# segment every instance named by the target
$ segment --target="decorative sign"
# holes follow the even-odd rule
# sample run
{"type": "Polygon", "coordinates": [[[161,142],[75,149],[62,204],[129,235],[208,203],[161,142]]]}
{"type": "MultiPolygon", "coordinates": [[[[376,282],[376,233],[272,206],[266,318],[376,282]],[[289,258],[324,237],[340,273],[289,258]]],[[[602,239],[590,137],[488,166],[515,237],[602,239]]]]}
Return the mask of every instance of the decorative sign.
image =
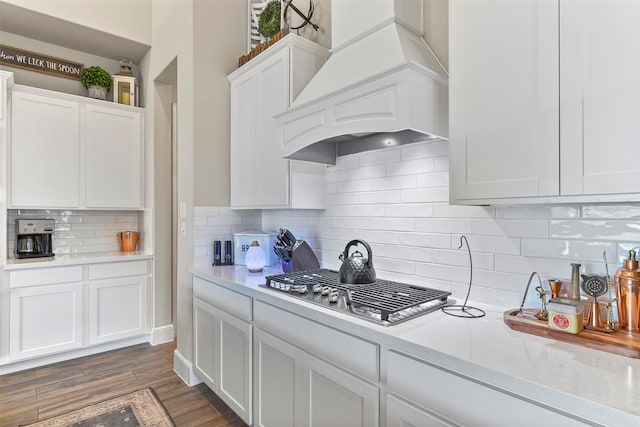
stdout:
{"type": "Polygon", "coordinates": [[[48,74],[71,79],[79,80],[83,65],[81,64],[28,51],[0,44],[0,64],[48,74]]]}

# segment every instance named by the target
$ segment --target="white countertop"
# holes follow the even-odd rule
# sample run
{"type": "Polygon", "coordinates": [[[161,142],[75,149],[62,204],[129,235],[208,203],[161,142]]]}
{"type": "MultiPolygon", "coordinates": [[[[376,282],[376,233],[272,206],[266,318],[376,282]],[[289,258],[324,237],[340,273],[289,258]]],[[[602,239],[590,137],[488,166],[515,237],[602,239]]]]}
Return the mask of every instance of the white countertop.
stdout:
{"type": "Polygon", "coordinates": [[[125,252],[118,251],[114,252],[76,254],[64,255],[57,255],[53,257],[43,258],[19,259],[8,259],[4,269],[9,270],[27,269],[48,267],[52,267],[68,265],[77,265],[131,260],[148,259],[152,259],[154,254],[136,251],[137,252],[125,252]]]}
{"type": "Polygon", "coordinates": [[[486,316],[478,319],[468,319],[453,317],[437,311],[397,325],[385,327],[322,307],[258,286],[265,283],[264,276],[282,273],[278,268],[268,268],[261,274],[248,273],[244,266],[216,267],[203,265],[190,269],[194,275],[352,334],[424,360],[506,391],[525,397],[541,404],[560,408],[566,411],[606,425],[627,426],[640,426],[640,360],[582,347],[512,330],[503,321],[504,309],[471,303],[486,310],[486,316]]]}

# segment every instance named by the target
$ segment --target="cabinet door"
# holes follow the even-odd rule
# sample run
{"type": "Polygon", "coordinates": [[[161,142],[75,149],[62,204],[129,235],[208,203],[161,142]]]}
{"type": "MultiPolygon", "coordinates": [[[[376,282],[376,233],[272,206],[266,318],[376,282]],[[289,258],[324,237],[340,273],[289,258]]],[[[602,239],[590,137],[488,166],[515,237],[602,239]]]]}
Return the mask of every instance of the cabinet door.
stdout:
{"type": "Polygon", "coordinates": [[[259,130],[256,146],[258,154],[256,167],[258,179],[256,185],[259,206],[286,206],[289,202],[289,161],[281,157],[281,149],[282,139],[278,132],[278,128],[273,116],[286,110],[289,106],[290,74],[290,49],[283,49],[263,63],[258,71],[259,85],[258,101],[259,121],[259,130]]]}
{"type": "Polygon", "coordinates": [[[219,381],[219,387],[216,391],[219,396],[244,421],[248,424],[252,424],[252,404],[251,397],[252,377],[251,373],[252,361],[252,339],[251,335],[252,325],[221,310],[216,310],[219,345],[217,349],[220,368],[219,381]]]}
{"type": "Polygon", "coordinates": [[[127,111],[117,108],[88,105],[86,109],[86,152],[85,156],[86,178],[86,208],[142,208],[142,156],[143,152],[142,113],[135,111],[127,111]]]}
{"type": "Polygon", "coordinates": [[[10,293],[10,358],[14,360],[45,355],[78,348],[82,346],[83,304],[83,283],[71,283],[69,284],[46,285],[12,289],[10,293]]]}
{"type": "Polygon", "coordinates": [[[253,68],[248,70],[246,74],[233,81],[231,88],[231,207],[255,207],[286,206],[289,201],[289,161],[281,158],[280,153],[281,138],[278,138],[278,130],[273,116],[285,110],[289,104],[289,58],[290,52],[289,48],[284,48],[253,68]]]}
{"type": "Polygon", "coordinates": [[[559,195],[559,113],[558,2],[529,0],[461,1],[450,2],[450,158],[451,202],[478,199],[543,196],[559,195]]]}
{"type": "Polygon", "coordinates": [[[194,298],[193,318],[194,332],[194,368],[197,374],[211,389],[215,391],[217,387],[219,375],[215,368],[218,366],[218,353],[216,350],[218,341],[217,336],[216,320],[214,314],[215,309],[212,306],[197,298],[194,298]]]}
{"type": "Polygon", "coordinates": [[[148,276],[133,276],[93,281],[89,283],[89,344],[95,344],[143,334],[148,332],[148,317],[147,313],[148,301],[148,276]]]}
{"type": "Polygon", "coordinates": [[[304,402],[302,407],[305,411],[303,426],[318,427],[345,426],[376,427],[379,423],[378,417],[379,408],[378,388],[305,353],[303,357],[303,394],[304,402]]]}
{"type": "Polygon", "coordinates": [[[301,405],[302,377],[302,351],[279,339],[256,328],[254,334],[254,369],[255,389],[254,394],[256,425],[263,427],[294,427],[303,425],[301,405]]]}
{"type": "Polygon", "coordinates": [[[79,207],[79,182],[80,120],[78,103],[39,95],[16,92],[12,93],[11,170],[11,206],[16,207],[44,207],[48,208],[65,207],[79,207]]]}
{"type": "Polygon", "coordinates": [[[422,409],[416,407],[397,398],[389,394],[387,396],[387,427],[454,427],[455,425],[439,418],[422,409]]]}
{"type": "Polygon", "coordinates": [[[255,98],[258,91],[259,80],[254,73],[249,73],[232,82],[231,88],[230,133],[230,187],[231,191],[230,198],[231,207],[242,207],[253,206],[257,204],[257,172],[256,167],[259,157],[256,149],[259,119],[258,108],[255,98]]]}
{"type": "Polygon", "coordinates": [[[640,147],[636,141],[640,131],[640,105],[638,98],[640,91],[640,56],[634,53],[640,51],[640,3],[631,1],[560,1],[560,49],[561,144],[562,174],[561,191],[564,195],[631,193],[640,193],[640,147]]]}

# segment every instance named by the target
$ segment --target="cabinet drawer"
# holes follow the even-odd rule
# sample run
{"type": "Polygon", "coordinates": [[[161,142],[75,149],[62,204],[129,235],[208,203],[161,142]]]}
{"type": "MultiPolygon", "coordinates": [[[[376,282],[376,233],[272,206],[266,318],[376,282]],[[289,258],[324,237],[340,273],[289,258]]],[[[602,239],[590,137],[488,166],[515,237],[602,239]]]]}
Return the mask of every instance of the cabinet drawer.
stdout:
{"type": "Polygon", "coordinates": [[[310,353],[330,361],[342,368],[350,371],[363,378],[375,381],[379,379],[379,345],[355,337],[259,301],[254,303],[254,316],[256,325],[291,343],[300,347],[310,353]]]}
{"type": "Polygon", "coordinates": [[[69,267],[47,268],[36,268],[28,270],[11,271],[9,274],[9,280],[10,288],[24,287],[37,285],[52,284],[75,282],[82,280],[82,266],[71,266],[69,267]]]}
{"type": "Polygon", "coordinates": [[[142,275],[147,274],[147,260],[141,260],[139,261],[120,262],[112,263],[106,263],[91,265],[89,267],[89,280],[129,276],[142,275]]]}
{"type": "Polygon", "coordinates": [[[535,420],[536,425],[584,426],[584,422],[548,407],[539,406],[533,402],[522,399],[516,396],[432,365],[389,350],[387,361],[388,392],[398,395],[453,423],[461,425],[489,425],[493,427],[522,425],[522,420],[535,420]],[[460,410],[463,402],[465,410],[460,410]]]}
{"type": "Polygon", "coordinates": [[[243,295],[197,277],[193,277],[193,295],[212,305],[217,307],[243,320],[248,321],[252,321],[252,298],[243,295]]]}

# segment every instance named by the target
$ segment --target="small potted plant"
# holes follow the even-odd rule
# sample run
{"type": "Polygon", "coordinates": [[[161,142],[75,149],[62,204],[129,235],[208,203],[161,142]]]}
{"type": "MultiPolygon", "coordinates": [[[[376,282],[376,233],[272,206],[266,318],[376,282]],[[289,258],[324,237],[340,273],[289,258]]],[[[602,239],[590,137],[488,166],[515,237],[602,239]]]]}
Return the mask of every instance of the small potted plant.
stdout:
{"type": "Polygon", "coordinates": [[[91,66],[93,67],[84,68],[80,75],[81,82],[88,91],[89,97],[97,99],[106,100],[106,94],[112,85],[112,76],[99,66],[91,66]]]}

